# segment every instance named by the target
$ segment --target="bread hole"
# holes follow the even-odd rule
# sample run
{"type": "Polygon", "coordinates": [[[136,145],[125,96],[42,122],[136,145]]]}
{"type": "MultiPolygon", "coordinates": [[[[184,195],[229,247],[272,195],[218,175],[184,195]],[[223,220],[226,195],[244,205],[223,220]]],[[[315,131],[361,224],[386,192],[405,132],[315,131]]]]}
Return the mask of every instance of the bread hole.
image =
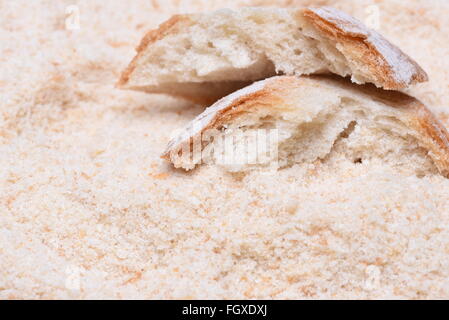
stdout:
{"type": "Polygon", "coordinates": [[[359,158],[355,158],[353,161],[354,164],[362,164],[363,162],[362,158],[358,157],[359,158]]]}
{"type": "Polygon", "coordinates": [[[212,48],[210,49],[215,48],[212,42],[210,40],[207,44],[209,49],[210,48],[212,48]]]}
{"type": "Polygon", "coordinates": [[[340,137],[339,138],[347,139],[352,133],[354,131],[356,124],[357,126],[357,121],[351,121],[345,130],[344,130],[340,133],[340,137]]]}
{"type": "Polygon", "coordinates": [[[302,51],[299,49],[295,49],[294,52],[294,54],[298,56],[302,54],[302,51]]]}

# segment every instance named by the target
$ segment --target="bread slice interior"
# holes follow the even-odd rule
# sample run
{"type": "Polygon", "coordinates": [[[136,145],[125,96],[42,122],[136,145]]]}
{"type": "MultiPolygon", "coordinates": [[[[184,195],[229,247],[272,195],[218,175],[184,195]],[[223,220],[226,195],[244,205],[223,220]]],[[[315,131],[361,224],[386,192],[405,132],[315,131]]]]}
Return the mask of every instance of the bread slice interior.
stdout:
{"type": "Polygon", "coordinates": [[[447,131],[423,104],[415,99],[398,92],[386,92],[369,85],[359,86],[334,78],[316,76],[299,78],[289,77],[275,77],[256,84],[216,103],[191,123],[177,139],[173,140],[164,156],[172,161],[175,166],[189,170],[201,163],[218,165],[232,172],[255,170],[278,169],[291,166],[333,161],[348,161],[358,164],[373,161],[380,161],[399,170],[412,172],[420,176],[431,173],[448,174],[449,144],[447,131]]]}
{"type": "Polygon", "coordinates": [[[414,61],[376,32],[367,28],[359,21],[333,8],[304,9],[246,8],[235,11],[224,9],[213,13],[177,16],[168,21],[157,30],[150,32],[142,41],[136,57],[122,76],[119,85],[123,88],[159,93],[167,93],[184,97],[199,102],[211,103],[253,81],[267,78],[278,74],[289,75],[301,75],[331,73],[350,78],[355,83],[373,83],[377,86],[387,89],[397,89],[406,87],[412,83],[427,80],[427,75],[414,61]]]}

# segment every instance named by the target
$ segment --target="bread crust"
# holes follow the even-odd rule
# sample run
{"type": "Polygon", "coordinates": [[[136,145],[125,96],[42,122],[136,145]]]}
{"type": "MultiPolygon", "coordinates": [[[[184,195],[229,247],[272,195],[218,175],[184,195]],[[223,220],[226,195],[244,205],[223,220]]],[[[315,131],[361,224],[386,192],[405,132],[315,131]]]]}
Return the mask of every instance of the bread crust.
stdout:
{"type": "MultiPolygon", "coordinates": [[[[295,9],[294,14],[301,20],[305,19],[322,38],[340,45],[348,57],[369,69],[369,73],[366,81],[374,83],[379,87],[396,90],[405,88],[412,84],[427,81],[428,77],[424,70],[411,58],[376,32],[369,29],[356,19],[338,10],[328,7],[321,7],[317,8],[307,8],[295,9]]],[[[145,35],[137,49],[137,54],[122,74],[117,86],[121,88],[126,88],[133,73],[138,66],[139,60],[146,50],[153,44],[169,35],[180,33],[187,27],[194,24],[197,19],[197,15],[177,15],[160,25],[158,29],[150,31],[145,35]]],[[[181,92],[175,95],[196,102],[211,101],[206,97],[188,95],[181,92]]],[[[145,91],[143,86],[141,90],[145,91]]]]}
{"type": "Polygon", "coordinates": [[[375,31],[369,29],[356,19],[338,10],[328,7],[323,7],[319,8],[306,8],[300,11],[300,14],[307,18],[310,23],[319,31],[321,35],[332,41],[339,43],[345,48],[345,52],[349,53],[353,59],[358,60],[367,65],[370,71],[371,75],[384,89],[395,90],[406,88],[407,86],[415,83],[428,81],[428,77],[425,71],[411,58],[396,46],[388,41],[375,31]]]}
{"type": "Polygon", "coordinates": [[[190,145],[194,139],[209,129],[218,129],[227,123],[238,117],[240,113],[261,105],[271,109],[280,104],[288,104],[291,97],[291,90],[299,86],[316,86],[331,87],[344,90],[349,94],[365,99],[371,99],[401,110],[401,121],[418,133],[420,145],[428,150],[430,156],[443,176],[449,177],[449,134],[442,124],[425,105],[418,100],[401,92],[384,90],[377,88],[372,84],[356,85],[338,76],[322,76],[304,76],[299,78],[286,76],[275,77],[258,82],[218,101],[195,119],[187,127],[183,134],[170,141],[166,150],[160,157],[169,161],[171,152],[177,153],[186,144],[190,145]]]}
{"type": "Polygon", "coordinates": [[[188,15],[174,15],[168,20],[161,24],[157,29],[151,30],[145,34],[140,43],[137,47],[135,56],[128,66],[122,73],[120,79],[117,84],[117,87],[121,87],[125,86],[128,82],[131,75],[134,71],[138,65],[138,61],[143,54],[146,49],[152,44],[171,34],[174,34],[180,31],[183,26],[187,26],[193,23],[193,22],[188,15]]]}
{"type": "MultiPolygon", "coordinates": [[[[247,109],[252,105],[256,105],[262,102],[267,104],[279,102],[280,98],[274,98],[282,92],[272,90],[275,88],[266,88],[265,84],[274,82],[274,79],[279,79],[280,83],[287,83],[289,77],[277,77],[257,82],[228,96],[223,98],[207,109],[190,123],[185,129],[185,133],[194,133],[191,135],[186,135],[182,134],[169,142],[165,152],[160,157],[170,161],[170,153],[180,148],[181,144],[190,143],[195,136],[200,135],[207,130],[220,127],[225,121],[229,121],[236,117],[241,110],[247,109]]],[[[287,85],[282,88],[286,89],[287,85]]]]}
{"type": "MultiPolygon", "coordinates": [[[[356,89],[361,91],[365,95],[395,108],[401,108],[404,112],[403,120],[408,122],[409,126],[417,131],[424,138],[420,141],[426,149],[430,152],[432,157],[440,171],[444,176],[449,177],[449,134],[447,130],[440,120],[419,100],[404,93],[396,91],[388,91],[377,88],[370,84],[366,84],[357,87],[356,89]]],[[[333,78],[346,88],[350,88],[350,84],[346,83],[340,79],[333,78]]]]}

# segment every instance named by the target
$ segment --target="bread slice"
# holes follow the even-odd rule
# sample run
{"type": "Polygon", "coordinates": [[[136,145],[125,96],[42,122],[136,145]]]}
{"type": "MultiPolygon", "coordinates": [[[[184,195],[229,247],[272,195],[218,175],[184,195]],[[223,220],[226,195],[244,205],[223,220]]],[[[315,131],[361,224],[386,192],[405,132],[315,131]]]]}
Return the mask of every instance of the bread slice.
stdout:
{"type": "Polygon", "coordinates": [[[428,77],[418,64],[375,31],[369,29],[356,19],[338,10],[328,7],[315,8],[290,9],[270,8],[244,8],[237,11],[226,9],[207,14],[177,15],[146,35],[137,49],[137,55],[123,73],[118,84],[120,88],[138,90],[153,93],[166,93],[187,98],[202,103],[210,103],[256,80],[264,79],[279,74],[294,75],[334,73],[344,77],[349,75],[354,83],[373,83],[378,87],[386,89],[401,89],[418,82],[427,81],[428,77]]]}
{"type": "Polygon", "coordinates": [[[295,164],[304,164],[336,157],[355,162],[361,162],[378,159],[399,168],[409,168],[417,174],[438,173],[449,176],[449,135],[445,128],[423,104],[414,98],[399,92],[378,89],[371,85],[354,85],[346,79],[335,76],[305,76],[301,77],[281,76],[257,82],[222,99],[207,109],[189,124],[176,138],[171,141],[162,157],[172,162],[175,167],[189,170],[201,163],[217,163],[224,166],[228,171],[245,171],[270,167],[281,168],[295,164]],[[254,147],[261,142],[253,139],[260,132],[277,131],[276,141],[261,140],[269,146],[254,147]],[[244,162],[235,161],[228,163],[219,161],[223,151],[239,156],[248,156],[244,162]],[[232,142],[229,150],[229,144],[223,148],[225,139],[232,142]]]}

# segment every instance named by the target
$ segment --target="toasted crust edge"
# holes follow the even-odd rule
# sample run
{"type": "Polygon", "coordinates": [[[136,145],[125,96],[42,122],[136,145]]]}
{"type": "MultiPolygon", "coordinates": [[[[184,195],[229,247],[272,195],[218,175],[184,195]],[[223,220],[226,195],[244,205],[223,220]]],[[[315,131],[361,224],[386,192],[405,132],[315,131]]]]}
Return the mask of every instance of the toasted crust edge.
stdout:
{"type": "MultiPolygon", "coordinates": [[[[225,122],[237,117],[238,111],[244,107],[248,107],[262,102],[266,104],[276,97],[275,101],[273,103],[283,99],[279,97],[283,89],[287,89],[287,86],[281,86],[280,83],[288,85],[288,83],[293,77],[275,77],[257,82],[230,95],[221,99],[207,109],[190,123],[189,125],[194,125],[200,123],[210,115],[210,118],[197,134],[200,135],[205,131],[212,128],[219,126],[225,122]],[[243,93],[245,89],[250,88],[264,81],[264,85],[258,90],[247,93],[243,93]],[[235,98],[230,100],[228,104],[225,104],[227,97],[237,94],[235,98]],[[273,84],[277,80],[281,81],[274,87],[267,87],[267,84],[273,84]],[[217,106],[213,113],[209,114],[207,113],[217,106]],[[228,114],[229,110],[235,109],[234,113],[228,114]],[[241,91],[243,94],[238,95],[241,91]]],[[[169,143],[161,158],[170,161],[170,153],[186,143],[190,143],[192,139],[196,136],[196,134],[185,139],[179,136],[169,142],[169,143]]]]}
{"type": "MultiPolygon", "coordinates": [[[[449,134],[445,127],[425,105],[417,99],[400,92],[394,91],[387,91],[377,88],[373,84],[357,85],[353,84],[345,79],[334,76],[305,76],[301,78],[312,79],[322,79],[329,80],[346,89],[359,92],[367,97],[391,106],[391,107],[403,109],[404,113],[404,120],[423,137],[420,141],[429,152],[432,159],[442,175],[449,177],[449,134]]],[[[291,88],[298,85],[298,77],[283,76],[271,78],[265,81],[264,86],[259,90],[238,96],[229,103],[218,108],[210,117],[209,121],[202,126],[200,131],[193,135],[182,139],[176,138],[170,141],[166,150],[160,157],[170,162],[170,153],[179,151],[182,146],[187,143],[190,144],[197,135],[201,135],[206,130],[219,127],[229,121],[238,116],[242,109],[247,109],[260,103],[269,106],[284,100],[285,94],[291,88]]],[[[199,117],[189,124],[192,124],[202,117],[199,117]]],[[[219,104],[223,99],[214,104],[219,104]]]]}
{"type": "MultiPolygon", "coordinates": [[[[354,53],[363,56],[364,62],[369,68],[372,79],[368,82],[373,82],[387,90],[394,90],[403,89],[412,84],[428,81],[428,77],[426,73],[419,65],[419,64],[398,48],[376,32],[368,28],[356,19],[338,10],[328,7],[305,7],[297,10],[297,14],[305,18],[321,35],[341,44],[354,53]],[[387,49],[400,57],[400,65],[395,67],[402,68],[408,68],[411,72],[407,79],[401,79],[400,72],[395,72],[387,59],[382,52],[379,51],[375,44],[369,40],[369,35],[376,35],[383,41],[387,49]],[[383,65],[379,65],[379,60],[383,61],[383,65]]],[[[145,35],[136,49],[137,53],[125,70],[123,71],[119,80],[116,86],[119,88],[126,88],[131,75],[138,66],[138,61],[148,47],[154,43],[170,34],[174,34],[180,31],[180,27],[194,24],[194,15],[176,15],[160,25],[158,29],[152,30],[145,35]]],[[[179,94],[177,96],[182,97],[195,102],[204,101],[199,97],[193,98],[187,95],[179,94]]]]}
{"type": "MultiPolygon", "coordinates": [[[[357,86],[364,94],[391,106],[397,108],[405,109],[409,126],[416,130],[421,135],[428,138],[420,140],[425,146],[431,154],[431,157],[440,171],[440,173],[449,178],[449,133],[446,128],[442,123],[431,111],[426,105],[417,99],[404,93],[396,91],[388,91],[377,88],[370,84],[366,84],[361,86],[357,86]]],[[[348,86],[351,84],[344,84],[348,86]]]]}
{"type": "Polygon", "coordinates": [[[379,84],[385,89],[390,90],[394,90],[403,89],[410,85],[415,83],[428,81],[428,75],[419,65],[419,64],[400,49],[375,31],[369,29],[361,23],[357,24],[358,20],[351,21],[343,16],[339,16],[334,13],[339,11],[329,7],[321,7],[319,8],[305,8],[301,10],[301,14],[323,35],[332,40],[340,43],[350,49],[350,51],[356,51],[364,58],[364,62],[368,65],[371,73],[379,84]],[[389,51],[394,52],[400,56],[403,64],[405,64],[413,71],[409,78],[410,79],[396,80],[402,77],[395,72],[384,54],[381,53],[374,43],[369,40],[369,34],[374,34],[384,41],[387,46],[389,51]],[[331,12],[332,18],[327,18],[320,14],[319,10],[330,10],[336,12],[331,12]],[[385,65],[379,65],[378,58],[383,61],[385,65]],[[362,32],[356,30],[360,28],[362,32]]]}

